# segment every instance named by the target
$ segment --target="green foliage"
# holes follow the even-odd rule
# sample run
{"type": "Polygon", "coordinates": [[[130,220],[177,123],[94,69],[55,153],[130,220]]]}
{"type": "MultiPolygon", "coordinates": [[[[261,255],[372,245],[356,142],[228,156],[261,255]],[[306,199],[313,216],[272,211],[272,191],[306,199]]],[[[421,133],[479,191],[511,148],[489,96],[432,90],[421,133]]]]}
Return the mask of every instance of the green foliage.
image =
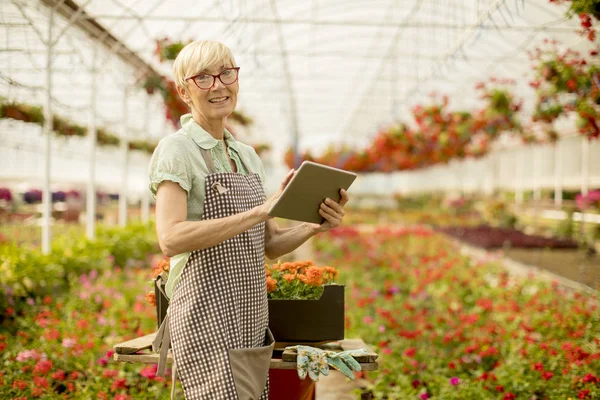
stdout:
{"type": "Polygon", "coordinates": [[[556,284],[533,277],[518,279],[511,276],[493,260],[475,260],[462,255],[456,247],[435,232],[420,227],[394,229],[382,228],[364,233],[348,228],[315,238],[319,259],[324,262],[346,266],[341,275],[341,283],[346,285],[347,322],[346,337],[360,337],[374,346],[378,354],[379,370],[366,373],[369,390],[379,399],[530,399],[598,398],[600,394],[600,340],[597,334],[600,328],[600,311],[597,297],[581,293],[569,293],[556,284]]]}
{"type": "Polygon", "coordinates": [[[107,227],[98,227],[97,240],[90,240],[78,233],[68,233],[60,236],[53,241],[50,254],[44,255],[38,248],[29,248],[9,242],[0,245],[0,313],[9,306],[9,298],[41,298],[47,295],[59,295],[75,283],[80,275],[94,271],[104,271],[114,264],[123,267],[144,261],[149,254],[158,253],[158,248],[155,231],[152,226],[137,224],[123,228],[107,227]]]}

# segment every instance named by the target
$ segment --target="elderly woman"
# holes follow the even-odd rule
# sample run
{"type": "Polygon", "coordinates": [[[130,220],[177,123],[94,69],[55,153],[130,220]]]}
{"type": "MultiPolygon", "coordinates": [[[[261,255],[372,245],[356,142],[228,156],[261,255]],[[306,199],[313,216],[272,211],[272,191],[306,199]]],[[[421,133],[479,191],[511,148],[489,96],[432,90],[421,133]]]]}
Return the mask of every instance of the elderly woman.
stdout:
{"type": "Polygon", "coordinates": [[[268,310],[265,268],[265,256],[274,259],[292,251],[314,235],[340,225],[344,214],[343,206],[349,198],[342,189],[340,203],[328,199],[321,204],[319,211],[325,221],[322,225],[306,223],[285,229],[279,228],[268,212],[294,174],[293,170],[289,172],[274,195],[265,201],[265,172],[259,158],[253,148],[238,141],[224,128],[225,119],[235,109],[239,89],[238,76],[240,71],[230,50],[218,41],[196,41],[185,46],[174,62],[173,72],[179,95],[190,108],[190,113],[181,117],[181,130],[160,140],[150,162],[150,188],[156,199],[156,226],[160,247],[165,255],[171,257],[171,267],[166,289],[170,301],[168,315],[159,332],[157,345],[164,355],[170,339],[176,368],[187,399],[268,399],[268,372],[274,341],[268,329],[268,310]]]}

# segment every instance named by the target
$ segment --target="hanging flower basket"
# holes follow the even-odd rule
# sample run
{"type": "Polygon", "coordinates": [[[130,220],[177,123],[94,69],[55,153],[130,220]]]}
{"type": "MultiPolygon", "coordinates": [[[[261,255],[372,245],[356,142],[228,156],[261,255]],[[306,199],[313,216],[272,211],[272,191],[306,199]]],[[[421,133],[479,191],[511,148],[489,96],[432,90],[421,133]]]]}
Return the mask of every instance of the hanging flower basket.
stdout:
{"type": "Polygon", "coordinates": [[[120,139],[116,136],[107,132],[103,129],[98,129],[97,132],[97,141],[98,145],[103,146],[118,146],[120,142],[120,139]]]}

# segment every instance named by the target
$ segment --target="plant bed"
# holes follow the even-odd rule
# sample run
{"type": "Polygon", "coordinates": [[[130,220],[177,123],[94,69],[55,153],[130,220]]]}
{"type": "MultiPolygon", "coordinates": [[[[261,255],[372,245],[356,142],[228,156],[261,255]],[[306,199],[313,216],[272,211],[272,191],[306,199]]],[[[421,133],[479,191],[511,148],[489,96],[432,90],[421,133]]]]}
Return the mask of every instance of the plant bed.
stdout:
{"type": "Polygon", "coordinates": [[[471,245],[487,249],[506,248],[526,248],[533,249],[540,248],[563,249],[574,249],[578,248],[578,244],[574,241],[566,239],[550,238],[537,235],[529,235],[515,229],[495,227],[484,225],[470,227],[451,227],[437,228],[437,230],[471,245]]]}

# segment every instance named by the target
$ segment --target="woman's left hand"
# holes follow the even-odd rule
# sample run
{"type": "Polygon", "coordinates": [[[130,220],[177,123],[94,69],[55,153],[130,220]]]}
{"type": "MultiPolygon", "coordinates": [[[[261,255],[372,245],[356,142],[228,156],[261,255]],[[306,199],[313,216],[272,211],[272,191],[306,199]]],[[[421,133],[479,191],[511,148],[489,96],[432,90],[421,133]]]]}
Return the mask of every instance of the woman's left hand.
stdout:
{"type": "Polygon", "coordinates": [[[321,225],[315,224],[311,224],[315,229],[316,232],[325,232],[340,225],[345,214],[344,209],[345,204],[348,202],[349,198],[345,190],[341,188],[340,192],[341,198],[339,203],[337,203],[331,199],[327,198],[320,206],[319,213],[325,220],[321,225]]]}

